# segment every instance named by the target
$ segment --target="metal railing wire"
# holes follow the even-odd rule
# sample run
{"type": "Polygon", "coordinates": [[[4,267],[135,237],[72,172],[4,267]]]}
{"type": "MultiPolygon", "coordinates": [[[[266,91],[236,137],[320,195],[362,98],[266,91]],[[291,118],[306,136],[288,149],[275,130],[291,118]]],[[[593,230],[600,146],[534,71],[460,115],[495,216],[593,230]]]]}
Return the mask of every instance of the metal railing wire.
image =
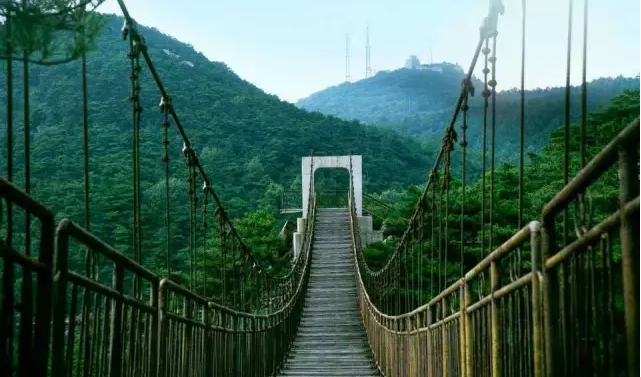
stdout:
{"type": "MultiPolygon", "coordinates": [[[[639,376],[638,354],[639,314],[638,260],[639,238],[639,180],[638,175],[639,117],[628,125],[589,162],[586,155],[585,50],[584,45],[580,165],[574,178],[569,177],[569,119],[566,125],[565,139],[564,186],[541,210],[541,220],[523,225],[524,167],[523,163],[524,117],[520,123],[519,220],[518,231],[498,246],[495,220],[494,156],[497,19],[504,11],[501,2],[493,0],[482,27],[470,68],[464,79],[451,122],[447,127],[427,183],[402,238],[382,268],[373,271],[368,265],[362,245],[352,189],[350,193],[351,232],[358,279],[358,296],[361,315],[378,368],[384,376],[523,376],[618,375],[639,376]],[[466,252],[473,242],[464,236],[468,226],[466,203],[466,163],[468,98],[475,93],[470,79],[481,52],[484,56],[483,154],[480,226],[478,230],[482,260],[464,272],[466,252]],[[618,211],[606,215],[597,225],[592,222],[593,211],[589,192],[594,183],[613,174],[615,169],[619,188],[618,211]],[[450,203],[452,168],[449,161],[457,140],[461,151],[461,199],[455,212],[450,203]],[[574,236],[569,235],[571,214],[574,218],[574,236]],[[460,252],[460,262],[452,257],[452,251],[460,252]],[[460,134],[454,129],[460,114],[460,134]],[[460,263],[460,273],[456,274],[451,268],[460,263]]],[[[523,0],[523,45],[525,41],[526,4],[523,0]]],[[[587,34],[587,2],[585,6],[584,40],[587,34]]],[[[525,110],[521,86],[521,114],[525,110]]]]}
{"type": "MultiPolygon", "coordinates": [[[[3,278],[9,276],[15,265],[29,268],[36,277],[36,287],[20,297],[19,321],[4,321],[0,327],[4,337],[12,342],[2,342],[3,347],[13,346],[13,334],[18,334],[20,358],[17,362],[18,375],[39,376],[178,376],[188,374],[194,376],[268,376],[277,371],[288,351],[297,329],[309,274],[309,265],[316,207],[313,193],[310,199],[303,251],[284,288],[291,293],[275,310],[262,314],[240,312],[221,305],[165,278],[160,277],[108,245],[78,225],[66,219],[61,221],[54,233],[53,214],[3,177],[0,181],[0,197],[31,212],[41,223],[40,251],[37,260],[1,244],[0,255],[4,264],[3,278]],[[81,243],[92,253],[101,255],[106,263],[111,264],[112,285],[68,269],[70,245],[72,241],[81,243]],[[24,306],[26,302],[36,302],[35,312],[24,306]],[[134,289],[133,281],[137,282],[139,289],[134,289]],[[127,273],[134,278],[126,279],[127,273]]],[[[3,284],[3,318],[10,318],[18,305],[13,305],[14,284],[3,284]]],[[[13,367],[11,358],[2,357],[4,371],[11,371],[13,367]]],[[[3,357],[9,350],[3,348],[3,357]]]]}
{"type": "MultiPolygon", "coordinates": [[[[0,368],[3,374],[25,377],[62,376],[198,376],[268,376],[277,372],[290,347],[298,325],[308,278],[316,205],[312,184],[310,192],[303,250],[288,273],[283,276],[274,275],[241,239],[198,159],[148,53],[146,43],[122,1],[118,1],[125,17],[123,40],[129,39],[131,71],[133,198],[132,258],[109,245],[90,231],[88,191],[88,166],[85,162],[85,227],[64,218],[55,229],[54,214],[13,183],[11,174],[0,180],[0,225],[6,226],[6,237],[0,238],[0,258],[2,269],[0,320],[0,368]],[[161,95],[160,110],[163,115],[163,155],[166,195],[166,279],[143,266],[142,251],[140,167],[140,75],[143,65],[148,69],[161,95]],[[188,249],[189,287],[182,286],[172,278],[171,221],[169,214],[168,132],[172,120],[183,141],[183,153],[188,174],[189,214],[188,249]],[[205,249],[212,247],[221,250],[221,294],[207,292],[207,273],[218,273],[206,264],[205,249]],[[28,225],[25,243],[14,236],[12,207],[23,208],[28,225]],[[203,292],[195,292],[196,247],[201,240],[203,248],[203,292]],[[207,221],[212,215],[216,217],[219,245],[207,245],[207,221]],[[197,237],[198,198],[197,181],[202,183],[202,237],[197,237]],[[41,224],[38,231],[30,232],[30,215],[41,224]],[[84,257],[86,265],[78,272],[76,263],[84,257]],[[213,215],[207,208],[209,198],[215,208],[213,215]],[[2,204],[6,204],[7,222],[2,221],[5,212],[2,204]],[[229,264],[233,266],[231,273],[224,267],[229,264]],[[32,241],[32,233],[39,233],[32,241]]],[[[83,118],[87,118],[87,97],[83,91],[83,118]]],[[[83,137],[86,163],[88,152],[86,131],[83,137]]],[[[83,59],[83,88],[87,75],[83,59]]],[[[14,151],[8,148],[9,162],[14,151]]]]}
{"type": "MultiPolygon", "coordinates": [[[[638,332],[638,255],[639,185],[636,168],[639,134],[638,118],[591,161],[542,211],[543,223],[532,221],[452,284],[433,297],[428,303],[401,314],[386,314],[385,310],[398,304],[399,296],[389,297],[394,291],[386,292],[389,283],[398,285],[402,259],[393,260],[377,273],[368,270],[361,244],[353,198],[350,202],[352,238],[358,275],[360,309],[371,347],[380,370],[386,376],[537,376],[593,374],[610,375],[625,370],[630,377],[635,375],[638,332]],[[618,163],[621,201],[619,210],[587,230],[567,245],[554,246],[559,233],[554,224],[555,217],[572,204],[577,195],[618,163]],[[511,256],[529,250],[531,270],[515,276],[511,266],[511,256]],[[625,318],[623,329],[617,322],[620,310],[625,318]],[[614,243],[620,245],[621,257],[615,252],[614,243]],[[621,309],[614,308],[617,300],[623,301],[621,309]],[[489,282],[484,281],[484,274],[489,275],[489,282]]],[[[419,240],[407,236],[401,245],[419,240]]]]}

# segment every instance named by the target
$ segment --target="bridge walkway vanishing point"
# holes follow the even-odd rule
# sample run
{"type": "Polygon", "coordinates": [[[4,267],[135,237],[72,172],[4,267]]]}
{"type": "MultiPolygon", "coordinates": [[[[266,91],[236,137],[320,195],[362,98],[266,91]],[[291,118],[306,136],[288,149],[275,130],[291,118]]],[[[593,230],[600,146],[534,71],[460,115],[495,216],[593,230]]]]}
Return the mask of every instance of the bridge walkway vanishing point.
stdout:
{"type": "Polygon", "coordinates": [[[357,285],[350,229],[348,208],[340,209],[318,208],[316,216],[316,224],[312,246],[311,271],[301,319],[296,337],[280,376],[357,376],[361,377],[380,376],[374,362],[358,308],[357,285]]]}

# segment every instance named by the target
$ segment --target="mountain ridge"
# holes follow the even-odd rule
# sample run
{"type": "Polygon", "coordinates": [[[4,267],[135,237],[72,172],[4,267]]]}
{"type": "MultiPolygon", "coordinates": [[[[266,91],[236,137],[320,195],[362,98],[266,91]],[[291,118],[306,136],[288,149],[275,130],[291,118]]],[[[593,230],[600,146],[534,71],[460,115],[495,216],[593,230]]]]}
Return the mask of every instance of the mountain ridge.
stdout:
{"type": "MultiPolygon", "coordinates": [[[[301,189],[301,157],[308,156],[312,149],[316,155],[344,155],[350,152],[364,156],[364,190],[372,192],[396,186],[424,182],[431,151],[414,138],[396,132],[306,111],[266,93],[239,77],[226,64],[211,61],[188,45],[153,29],[138,24],[138,30],[145,38],[149,54],[204,170],[230,216],[235,219],[261,208],[268,208],[272,214],[282,191],[301,189]]],[[[132,118],[129,43],[121,38],[122,17],[102,15],[105,25],[96,42],[97,50],[87,54],[89,127],[89,201],[91,232],[129,256],[132,252],[133,205],[132,118]]],[[[29,65],[30,164],[31,196],[49,206],[58,219],[67,218],[80,224],[84,223],[84,189],[81,70],[81,61],[51,66],[29,65]]],[[[161,96],[144,62],[140,80],[140,103],[142,107],[140,135],[140,166],[141,220],[144,253],[161,265],[166,235],[165,218],[165,172],[163,162],[163,116],[158,107],[161,96]]],[[[188,171],[183,152],[183,142],[172,122],[168,139],[169,188],[172,257],[178,264],[188,260],[187,236],[190,228],[188,171]]],[[[13,61],[14,94],[13,161],[14,183],[24,188],[23,64],[13,61]]],[[[0,150],[7,151],[6,106],[0,106],[0,150]]],[[[202,216],[202,181],[197,179],[198,219],[202,216]]],[[[24,236],[22,221],[16,218],[16,243],[24,236]]],[[[6,151],[0,160],[0,171],[7,172],[6,151]]],[[[0,103],[6,103],[7,90],[0,90],[0,103]]],[[[0,76],[0,88],[6,88],[6,73],[0,76]]],[[[211,202],[207,210],[215,211],[211,202]]]]}
{"type": "MultiPolygon", "coordinates": [[[[412,135],[429,138],[440,138],[443,128],[449,123],[454,105],[458,97],[464,74],[454,70],[439,72],[402,68],[397,70],[380,73],[373,77],[353,83],[344,83],[315,93],[297,102],[297,106],[310,111],[314,111],[348,120],[358,120],[366,124],[381,126],[412,135]]],[[[549,135],[564,122],[565,87],[531,89],[525,92],[525,126],[527,130],[526,151],[537,152],[549,139],[549,135]]],[[[496,111],[496,131],[499,159],[513,162],[518,146],[518,126],[520,119],[520,91],[514,88],[497,92],[496,111]]],[[[639,89],[639,77],[630,78],[620,76],[615,78],[600,78],[588,82],[588,112],[608,106],[612,98],[625,89],[639,89]]],[[[476,95],[469,99],[468,138],[471,148],[481,149],[482,131],[482,98],[483,82],[474,76],[472,80],[476,95]]],[[[571,122],[580,118],[580,87],[571,87],[571,122]]],[[[487,131],[489,135],[491,118],[490,114],[487,131]]]]}
{"type": "MultiPolygon", "coordinates": [[[[349,150],[364,156],[364,162],[373,173],[366,184],[373,188],[382,188],[389,184],[416,183],[423,179],[426,160],[420,144],[412,138],[386,130],[366,127],[357,122],[346,122],[334,117],[300,110],[292,104],[266,93],[239,77],[224,63],[212,62],[189,46],[155,29],[138,25],[158,73],[172,98],[172,102],[203,164],[227,201],[243,200],[248,194],[241,184],[231,182],[231,177],[246,177],[254,190],[248,197],[258,198],[270,184],[286,186],[296,185],[300,172],[300,159],[312,149],[319,155],[347,154],[349,150]],[[408,174],[399,174],[394,165],[400,165],[408,174]]],[[[122,152],[114,144],[131,145],[127,131],[131,129],[131,106],[127,101],[130,92],[128,46],[120,37],[121,16],[103,15],[106,25],[97,42],[98,49],[87,56],[89,94],[90,150],[105,148],[111,153],[122,152]],[[99,144],[103,138],[113,144],[99,144]]],[[[32,135],[35,185],[39,184],[40,143],[47,138],[67,137],[68,147],[80,148],[81,133],[70,132],[81,124],[79,61],[51,67],[30,66],[31,125],[32,135]]],[[[143,157],[156,177],[162,167],[159,157],[162,151],[160,114],[156,113],[160,95],[145,67],[141,79],[143,157]]],[[[14,61],[15,119],[17,130],[22,126],[22,67],[14,61]]],[[[180,142],[172,125],[170,143],[170,159],[182,155],[180,142]]],[[[108,154],[107,150],[94,152],[94,158],[101,158],[108,154]]],[[[6,119],[5,107],[0,110],[0,119],[6,119]]],[[[20,170],[22,158],[14,158],[20,170]]],[[[0,78],[0,86],[5,86],[5,76],[0,78]]],[[[66,156],[57,157],[72,165],[66,156]]],[[[7,97],[2,90],[0,101],[7,97]]]]}

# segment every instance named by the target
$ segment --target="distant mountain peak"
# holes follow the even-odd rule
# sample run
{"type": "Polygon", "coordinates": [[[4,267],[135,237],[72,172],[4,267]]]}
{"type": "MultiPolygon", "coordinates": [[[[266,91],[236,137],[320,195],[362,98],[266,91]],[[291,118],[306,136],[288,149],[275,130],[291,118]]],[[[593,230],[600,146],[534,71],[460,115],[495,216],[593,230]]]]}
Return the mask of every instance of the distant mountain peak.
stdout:
{"type": "MultiPolygon", "coordinates": [[[[348,120],[357,120],[370,124],[375,124],[410,134],[426,137],[440,137],[443,129],[450,121],[453,109],[460,92],[462,80],[465,74],[462,68],[456,64],[445,62],[434,64],[421,64],[416,56],[409,57],[404,68],[378,73],[373,77],[345,85],[334,86],[315,93],[298,101],[297,106],[312,111],[316,111],[348,120]]],[[[565,87],[526,90],[526,127],[532,127],[536,129],[528,141],[529,149],[535,151],[547,142],[551,132],[563,123],[562,119],[565,87]]],[[[497,143],[504,149],[503,158],[510,155],[509,149],[518,143],[518,133],[513,131],[520,119],[520,92],[517,88],[497,92],[496,105],[499,109],[496,121],[497,143]]],[[[598,78],[588,83],[588,112],[610,104],[611,99],[623,89],[639,89],[639,78],[598,78]]],[[[471,147],[479,147],[476,135],[480,133],[483,103],[482,95],[469,98],[469,126],[468,134],[471,147]]],[[[572,119],[576,119],[580,113],[579,105],[580,87],[572,87],[572,119]]],[[[476,88],[483,88],[483,82],[473,77],[472,82],[476,88]]]]}
{"type": "MultiPolygon", "coordinates": [[[[209,60],[191,46],[155,29],[139,25],[139,31],[144,37],[156,71],[172,98],[172,103],[204,167],[232,214],[275,203],[266,191],[271,187],[287,188],[300,182],[300,159],[313,149],[317,155],[341,155],[351,150],[364,156],[364,163],[370,173],[365,183],[367,190],[382,190],[402,184],[417,183],[423,181],[429,153],[414,139],[388,129],[374,128],[316,113],[309,113],[266,93],[239,77],[224,63],[209,60]]],[[[80,193],[69,188],[70,177],[82,177],[82,164],[78,164],[74,153],[57,154],[59,150],[82,150],[82,135],[78,127],[82,120],[80,61],[54,66],[29,65],[31,80],[30,90],[34,195],[59,211],[82,213],[75,195],[80,193]]],[[[131,91],[131,64],[128,58],[129,44],[121,39],[122,16],[103,15],[106,24],[96,40],[96,49],[87,55],[90,151],[92,160],[92,172],[99,180],[91,197],[101,197],[101,203],[121,200],[113,186],[129,180],[130,150],[132,144],[131,91]]],[[[157,198],[159,184],[164,178],[160,156],[163,152],[162,116],[156,111],[160,94],[148,69],[143,62],[140,83],[140,104],[145,110],[141,116],[141,170],[143,195],[157,198]]],[[[184,182],[183,143],[171,122],[168,143],[172,180],[178,194],[184,182]]],[[[16,109],[22,109],[22,85],[15,84],[16,109]]],[[[22,69],[14,69],[14,82],[22,83],[22,69]]],[[[0,106],[0,120],[6,119],[6,106],[0,106]]],[[[0,88],[6,87],[6,75],[0,75],[0,88]]],[[[6,159],[0,158],[0,171],[6,171],[6,159]]],[[[6,102],[5,90],[0,90],[0,103],[6,102]]],[[[6,147],[6,139],[0,136],[0,150],[6,147]]]]}

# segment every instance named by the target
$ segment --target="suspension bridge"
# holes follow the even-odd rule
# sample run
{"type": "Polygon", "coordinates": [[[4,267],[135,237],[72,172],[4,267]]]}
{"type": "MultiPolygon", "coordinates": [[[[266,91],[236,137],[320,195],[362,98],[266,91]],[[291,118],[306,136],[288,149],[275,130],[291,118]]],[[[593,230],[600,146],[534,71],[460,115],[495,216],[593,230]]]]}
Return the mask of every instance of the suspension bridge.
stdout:
{"type": "MultiPolygon", "coordinates": [[[[123,39],[129,43],[133,145],[133,256],[122,253],[91,232],[89,220],[88,108],[86,97],[86,65],[82,64],[84,124],[85,220],[62,219],[30,195],[29,144],[25,141],[23,186],[13,173],[12,66],[8,68],[7,174],[0,179],[0,205],[2,280],[0,316],[0,371],[3,376],[37,377],[52,376],[421,376],[639,376],[639,117],[626,126],[604,148],[588,157],[586,136],[587,98],[585,75],[587,24],[587,1],[585,7],[583,74],[579,151],[570,149],[569,93],[566,98],[563,186],[541,207],[539,218],[524,218],[524,189],[525,101],[521,87],[520,145],[518,210],[511,237],[499,238],[496,225],[495,142],[498,25],[504,10],[500,1],[493,1],[478,33],[476,47],[433,165],[406,229],[382,267],[371,268],[364,250],[361,200],[352,153],[344,159],[350,178],[342,208],[324,208],[314,187],[314,166],[322,157],[311,155],[303,166],[309,181],[302,196],[302,216],[298,224],[298,251],[289,271],[278,275],[253,253],[234,226],[195,151],[135,22],[122,1],[118,1],[124,14],[123,39]],[[140,72],[147,69],[161,97],[165,198],[166,270],[152,271],[144,265],[142,255],[140,165],[140,72]],[[188,180],[188,270],[187,282],[176,279],[170,263],[172,224],[170,215],[168,133],[176,130],[182,140],[188,180]],[[469,219],[467,157],[468,101],[477,91],[483,96],[481,217],[469,219]],[[589,189],[605,179],[619,194],[616,211],[595,216],[589,189]],[[217,250],[222,261],[214,267],[194,252],[198,245],[217,250]],[[193,283],[200,273],[218,276],[220,289],[204,286],[201,292],[193,283]],[[471,248],[481,249],[483,257],[470,268],[464,268],[471,248]],[[73,255],[84,255],[84,270],[70,267],[73,255]],[[474,89],[470,77],[480,70],[484,87],[474,89]],[[451,197],[455,175],[463,197],[455,202],[451,197]],[[203,227],[197,226],[198,202],[203,206],[203,227]],[[24,219],[24,233],[17,238],[17,219],[24,219]],[[452,271],[447,264],[460,258],[460,271],[452,271]],[[571,172],[569,159],[578,157],[579,169],[571,172]],[[470,228],[479,236],[469,240],[470,228]]],[[[523,1],[522,55],[524,63],[526,7],[523,1]]],[[[25,105],[25,131],[28,135],[28,109],[25,105]]],[[[568,91],[570,70],[568,42],[568,91]]]]}

